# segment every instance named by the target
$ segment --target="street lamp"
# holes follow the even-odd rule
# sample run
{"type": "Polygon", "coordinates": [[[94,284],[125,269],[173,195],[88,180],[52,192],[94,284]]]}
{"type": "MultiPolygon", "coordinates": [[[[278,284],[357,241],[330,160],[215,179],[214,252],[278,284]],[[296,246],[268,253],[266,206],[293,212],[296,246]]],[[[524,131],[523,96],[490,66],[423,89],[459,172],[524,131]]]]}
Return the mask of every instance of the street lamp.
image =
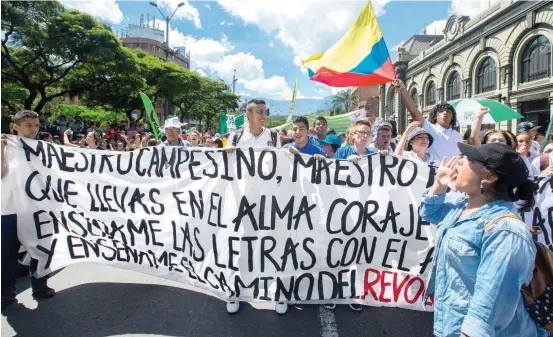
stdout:
{"type": "MultiPolygon", "coordinates": [[[[157,8],[160,13],[165,20],[166,22],[165,43],[166,44],[165,49],[165,59],[168,63],[169,49],[169,23],[172,18],[176,12],[179,8],[185,5],[185,3],[183,2],[179,3],[171,15],[172,16],[165,16],[165,15],[158,6],[158,4],[154,2],[150,2],[149,4],[154,7],[157,8]]],[[[164,118],[165,120],[168,116],[169,112],[169,103],[167,97],[166,99],[165,106],[164,118]]]]}

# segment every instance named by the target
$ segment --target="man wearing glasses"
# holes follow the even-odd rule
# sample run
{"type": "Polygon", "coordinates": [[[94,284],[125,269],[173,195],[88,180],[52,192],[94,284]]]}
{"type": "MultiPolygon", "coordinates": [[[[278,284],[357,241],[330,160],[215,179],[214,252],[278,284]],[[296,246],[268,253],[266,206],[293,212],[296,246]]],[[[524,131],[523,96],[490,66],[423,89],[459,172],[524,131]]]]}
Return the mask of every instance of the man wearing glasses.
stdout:
{"type": "Polygon", "coordinates": [[[183,124],[179,121],[178,117],[174,117],[166,120],[164,126],[164,132],[167,140],[163,142],[161,146],[171,146],[186,147],[190,147],[191,143],[187,141],[181,139],[181,127],[183,124]]]}
{"type": "Polygon", "coordinates": [[[352,161],[358,160],[363,156],[368,155],[375,152],[367,147],[372,138],[371,133],[371,125],[368,121],[364,120],[359,121],[355,122],[350,132],[353,136],[353,142],[352,146],[348,146],[339,148],[335,155],[335,159],[346,159],[352,161]]]}

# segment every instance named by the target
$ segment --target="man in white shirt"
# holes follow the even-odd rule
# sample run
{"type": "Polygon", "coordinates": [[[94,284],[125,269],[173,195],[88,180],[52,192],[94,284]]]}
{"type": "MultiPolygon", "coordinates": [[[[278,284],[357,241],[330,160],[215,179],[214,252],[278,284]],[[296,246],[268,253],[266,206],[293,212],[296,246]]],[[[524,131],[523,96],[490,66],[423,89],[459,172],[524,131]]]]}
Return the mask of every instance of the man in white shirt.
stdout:
{"type": "MultiPolygon", "coordinates": [[[[266,102],[261,99],[252,99],[247,103],[246,114],[247,124],[230,135],[227,150],[231,152],[233,148],[238,147],[271,148],[281,148],[280,139],[277,131],[265,128],[265,122],[267,119],[267,111],[266,102]]],[[[236,313],[240,307],[240,301],[229,301],[227,304],[227,311],[230,315],[236,313]]],[[[289,305],[284,302],[278,302],[275,307],[275,311],[281,315],[285,314],[289,305]]]]}
{"type": "Polygon", "coordinates": [[[430,154],[438,158],[448,157],[448,160],[459,154],[457,143],[462,141],[462,135],[452,128],[457,124],[455,109],[450,105],[446,103],[437,104],[429,116],[428,120],[425,119],[405,89],[404,83],[400,80],[396,80],[392,83],[399,91],[405,105],[413,120],[419,122],[422,126],[433,138],[434,142],[428,150],[430,154]]]}
{"type": "MultiPolygon", "coordinates": [[[[1,185],[3,194],[1,200],[1,234],[2,238],[1,253],[1,293],[2,311],[15,302],[16,292],[16,285],[18,270],[18,256],[21,245],[17,233],[17,217],[14,200],[17,193],[25,193],[21,190],[15,190],[10,172],[16,171],[18,162],[6,158],[5,149],[7,142],[7,137],[2,134],[0,155],[1,157],[1,185]]],[[[21,110],[14,117],[13,129],[17,131],[19,137],[30,139],[35,139],[39,130],[39,116],[36,112],[28,110],[21,110]]],[[[48,277],[37,278],[31,275],[31,280],[32,294],[35,299],[44,299],[53,297],[55,294],[55,290],[47,286],[47,281],[48,277]]],[[[32,259],[30,267],[31,274],[36,271],[38,264],[37,260],[32,259]]]]}
{"type": "Polygon", "coordinates": [[[278,132],[265,128],[265,123],[267,119],[267,109],[265,101],[261,99],[251,99],[247,105],[246,112],[247,124],[243,127],[237,130],[229,136],[229,143],[230,147],[243,147],[266,148],[281,148],[280,137],[278,137],[278,132]]]}

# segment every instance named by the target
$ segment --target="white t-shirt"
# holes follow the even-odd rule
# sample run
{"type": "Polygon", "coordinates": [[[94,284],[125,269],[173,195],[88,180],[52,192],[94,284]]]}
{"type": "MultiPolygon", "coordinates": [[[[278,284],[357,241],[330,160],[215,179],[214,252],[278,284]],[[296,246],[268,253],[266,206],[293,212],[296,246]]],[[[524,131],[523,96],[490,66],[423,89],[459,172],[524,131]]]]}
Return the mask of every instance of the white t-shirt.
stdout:
{"type": "Polygon", "coordinates": [[[415,152],[411,151],[404,151],[402,156],[406,159],[411,160],[415,162],[423,163],[431,166],[438,167],[440,164],[440,160],[429,153],[426,153],[426,156],[424,160],[419,157],[415,152]]]}
{"type": "Polygon", "coordinates": [[[428,148],[428,152],[434,157],[439,158],[447,157],[448,160],[455,156],[459,155],[460,152],[457,146],[457,142],[462,142],[462,137],[460,133],[452,129],[453,128],[446,129],[437,124],[432,124],[425,120],[423,126],[424,129],[429,132],[433,138],[433,144],[428,148]]]}
{"type": "MultiPolygon", "coordinates": [[[[262,132],[259,136],[255,137],[249,130],[246,126],[243,131],[242,136],[237,142],[236,147],[243,147],[266,148],[273,148],[272,144],[271,133],[269,129],[263,128],[262,132]]],[[[277,133],[276,138],[276,149],[281,147],[279,135],[277,133]]],[[[234,138],[234,132],[229,137],[228,141],[231,145],[234,138]]]]}

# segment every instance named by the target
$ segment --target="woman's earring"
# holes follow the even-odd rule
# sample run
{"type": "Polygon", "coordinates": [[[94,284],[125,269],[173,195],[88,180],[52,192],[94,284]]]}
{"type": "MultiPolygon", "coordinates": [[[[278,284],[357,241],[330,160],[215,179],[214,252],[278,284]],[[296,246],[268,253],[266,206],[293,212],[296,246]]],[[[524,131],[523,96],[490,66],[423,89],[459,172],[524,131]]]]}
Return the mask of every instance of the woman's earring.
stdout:
{"type": "Polygon", "coordinates": [[[481,182],[480,185],[480,190],[481,194],[484,194],[484,189],[483,182],[481,182]]]}

